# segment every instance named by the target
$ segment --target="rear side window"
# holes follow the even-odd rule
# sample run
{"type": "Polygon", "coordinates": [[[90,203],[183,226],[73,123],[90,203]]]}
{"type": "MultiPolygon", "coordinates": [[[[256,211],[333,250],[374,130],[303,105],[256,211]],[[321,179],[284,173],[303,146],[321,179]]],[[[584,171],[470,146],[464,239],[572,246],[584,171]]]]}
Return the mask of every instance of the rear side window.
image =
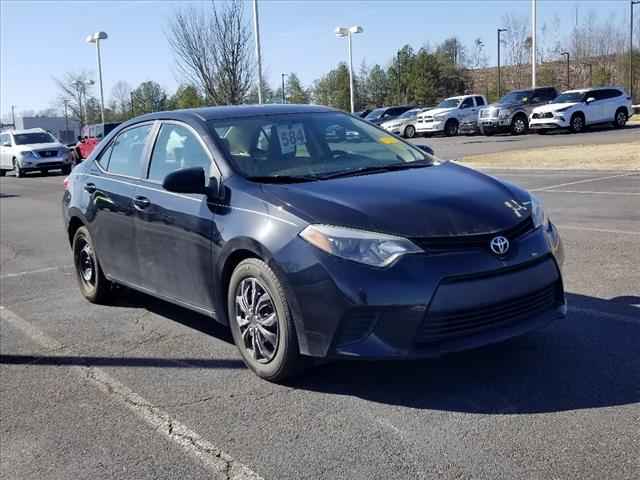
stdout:
{"type": "Polygon", "coordinates": [[[478,97],[475,97],[477,107],[478,106],[484,106],[485,104],[483,97],[481,97],[477,96],[478,97]]]}
{"type": "Polygon", "coordinates": [[[161,182],[169,173],[184,168],[201,167],[205,169],[205,174],[209,177],[211,163],[209,155],[196,136],[191,130],[183,126],[175,124],[163,124],[153,150],[148,176],[150,180],[161,182]]]}
{"type": "Polygon", "coordinates": [[[151,129],[151,124],[129,129],[120,134],[116,139],[110,148],[111,152],[108,161],[107,169],[110,173],[134,177],[138,177],[140,174],[145,144],[151,129]]]}
{"type": "Polygon", "coordinates": [[[604,90],[604,99],[609,99],[618,97],[622,95],[622,94],[619,90],[613,89],[606,89],[608,90],[604,90]]]}

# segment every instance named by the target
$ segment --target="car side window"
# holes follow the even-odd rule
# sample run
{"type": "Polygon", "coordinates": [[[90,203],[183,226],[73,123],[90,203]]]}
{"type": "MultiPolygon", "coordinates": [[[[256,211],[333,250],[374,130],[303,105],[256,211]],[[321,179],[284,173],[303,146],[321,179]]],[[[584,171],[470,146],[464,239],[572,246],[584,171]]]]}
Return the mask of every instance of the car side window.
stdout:
{"type": "Polygon", "coordinates": [[[5,146],[6,143],[10,144],[10,139],[9,135],[5,134],[1,135],[0,136],[0,146],[5,146]]]}
{"type": "Polygon", "coordinates": [[[140,173],[145,145],[152,126],[153,125],[149,124],[131,128],[126,130],[118,136],[110,148],[111,150],[110,157],[108,161],[107,169],[110,173],[134,177],[138,177],[140,173]]]}
{"type": "Polygon", "coordinates": [[[161,182],[169,173],[184,168],[201,167],[205,170],[205,174],[209,177],[211,163],[210,156],[194,133],[185,126],[167,123],[162,125],[152,153],[148,176],[150,180],[161,182]]]}
{"type": "Polygon", "coordinates": [[[460,106],[460,109],[472,108],[474,106],[474,102],[472,97],[469,97],[464,100],[460,106]]]}
{"type": "Polygon", "coordinates": [[[621,92],[617,90],[611,89],[606,89],[608,90],[604,90],[604,97],[605,99],[609,99],[617,97],[621,95],[621,92]]]}
{"type": "Polygon", "coordinates": [[[481,97],[477,96],[476,98],[475,96],[476,105],[479,106],[484,106],[485,104],[483,97],[481,97]]]}

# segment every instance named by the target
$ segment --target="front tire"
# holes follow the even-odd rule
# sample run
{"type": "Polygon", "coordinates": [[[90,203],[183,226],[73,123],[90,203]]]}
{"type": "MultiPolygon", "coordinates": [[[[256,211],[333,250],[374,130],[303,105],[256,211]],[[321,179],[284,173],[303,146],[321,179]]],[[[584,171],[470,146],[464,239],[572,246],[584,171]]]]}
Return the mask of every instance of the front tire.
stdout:
{"type": "Polygon", "coordinates": [[[518,115],[512,120],[511,127],[511,135],[521,135],[526,133],[528,129],[528,123],[526,117],[522,115],[518,115]]]}
{"type": "Polygon", "coordinates": [[[19,164],[16,159],[13,159],[13,170],[16,178],[20,178],[24,177],[24,171],[19,165],[19,164]]]}
{"type": "Polygon", "coordinates": [[[67,175],[71,173],[72,168],[70,165],[66,165],[61,168],[62,174],[67,175]]]}
{"type": "Polygon", "coordinates": [[[0,177],[4,177],[6,174],[6,170],[2,169],[0,169],[0,177]]]}
{"type": "Polygon", "coordinates": [[[570,120],[570,125],[569,130],[573,133],[579,133],[583,131],[585,126],[585,120],[583,115],[579,113],[574,113],[570,120]]]}
{"type": "Polygon", "coordinates": [[[294,324],[283,287],[275,274],[265,262],[252,258],[240,262],[233,272],[228,286],[227,301],[229,323],[234,341],[246,365],[259,377],[272,382],[280,382],[298,372],[302,366],[294,324]]]}
{"type": "Polygon", "coordinates": [[[411,126],[413,125],[408,125],[405,129],[404,133],[404,137],[407,138],[414,138],[416,134],[415,127],[411,126]]]}
{"type": "Polygon", "coordinates": [[[75,232],[72,244],[74,262],[77,278],[82,295],[90,302],[99,304],[106,303],[111,297],[113,290],[113,286],[106,278],[103,273],[95,252],[93,240],[87,228],[82,226],[75,232]]]}
{"type": "Polygon", "coordinates": [[[445,129],[444,129],[446,137],[457,136],[458,134],[459,124],[457,120],[449,120],[445,125],[445,129]]]}

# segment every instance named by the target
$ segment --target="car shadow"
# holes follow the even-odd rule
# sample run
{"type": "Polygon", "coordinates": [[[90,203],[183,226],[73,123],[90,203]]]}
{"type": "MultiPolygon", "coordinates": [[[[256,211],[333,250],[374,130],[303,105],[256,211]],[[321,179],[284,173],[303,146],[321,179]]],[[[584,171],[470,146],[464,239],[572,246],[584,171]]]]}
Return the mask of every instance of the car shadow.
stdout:
{"type": "Polygon", "coordinates": [[[631,404],[640,401],[640,309],[632,305],[640,303],[637,296],[606,300],[568,293],[569,317],[544,329],[504,343],[433,359],[407,362],[373,362],[341,361],[315,368],[293,382],[291,386],[329,394],[350,395],[375,402],[412,408],[488,414],[521,414],[553,412],[631,404]]]}

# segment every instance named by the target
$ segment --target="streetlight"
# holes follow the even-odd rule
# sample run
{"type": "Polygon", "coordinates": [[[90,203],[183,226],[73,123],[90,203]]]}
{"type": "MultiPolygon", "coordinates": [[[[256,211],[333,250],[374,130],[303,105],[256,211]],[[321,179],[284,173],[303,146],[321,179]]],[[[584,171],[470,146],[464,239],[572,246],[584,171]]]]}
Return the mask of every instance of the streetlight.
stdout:
{"type": "Polygon", "coordinates": [[[532,88],[536,88],[536,78],[537,56],[536,48],[537,26],[537,5],[536,0],[532,0],[532,88]]]}
{"type": "Polygon", "coordinates": [[[97,55],[98,77],[100,91],[101,109],[101,117],[102,123],[105,123],[104,110],[104,98],[103,91],[102,70],[101,63],[100,44],[100,40],[104,40],[108,38],[107,33],[100,31],[90,35],[86,39],[87,43],[96,43],[97,55]]]}
{"type": "Polygon", "coordinates": [[[353,76],[352,53],[352,34],[362,33],[364,29],[360,26],[352,26],[350,27],[336,27],[335,32],[336,36],[340,38],[345,37],[349,38],[348,39],[349,71],[350,85],[350,99],[351,113],[354,113],[355,110],[354,105],[354,89],[353,76]]]}
{"type": "Polygon", "coordinates": [[[571,87],[570,86],[570,53],[566,51],[561,53],[562,56],[566,56],[567,68],[567,89],[568,91],[571,87]]]}
{"type": "Polygon", "coordinates": [[[259,16],[258,5],[257,0],[253,0],[253,14],[254,28],[255,46],[257,63],[258,77],[258,83],[257,87],[258,93],[258,103],[261,104],[263,103],[262,89],[262,72],[261,51],[260,44],[259,21],[259,16]]]}
{"type": "Polygon", "coordinates": [[[289,76],[285,73],[281,73],[282,85],[282,103],[285,104],[286,104],[285,88],[285,77],[289,76]]]}
{"type": "Polygon", "coordinates": [[[502,97],[501,96],[501,68],[500,64],[501,60],[500,50],[501,46],[501,33],[509,30],[505,29],[497,28],[497,36],[498,40],[497,47],[497,55],[498,59],[497,64],[497,71],[498,77],[497,88],[498,98],[502,97]]]}
{"type": "Polygon", "coordinates": [[[633,23],[634,9],[634,5],[640,4],[640,0],[630,0],[630,33],[629,56],[629,84],[630,96],[633,104],[634,77],[633,72],[633,31],[634,27],[633,23]]]}

